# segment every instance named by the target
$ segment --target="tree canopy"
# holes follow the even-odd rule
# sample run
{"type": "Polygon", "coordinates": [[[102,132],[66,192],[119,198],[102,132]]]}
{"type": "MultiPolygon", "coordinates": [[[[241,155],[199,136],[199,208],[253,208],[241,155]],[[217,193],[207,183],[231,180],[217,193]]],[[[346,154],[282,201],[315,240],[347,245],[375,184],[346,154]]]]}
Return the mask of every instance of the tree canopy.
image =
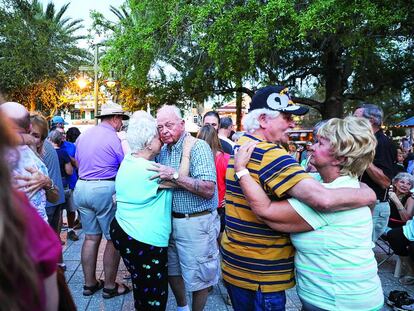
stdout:
{"type": "Polygon", "coordinates": [[[17,100],[32,110],[38,109],[39,106],[53,114],[58,106],[60,94],[70,75],[78,69],[79,65],[87,59],[88,53],[77,46],[78,40],[84,38],[75,34],[78,29],[82,27],[81,20],[73,19],[64,16],[69,4],[62,6],[58,11],[51,1],[45,8],[36,0],[1,0],[0,5],[0,55],[0,74],[2,78],[0,82],[0,89],[9,100],[17,100]]]}
{"type": "Polygon", "coordinates": [[[407,1],[361,0],[352,2],[341,0],[322,0],[308,1],[286,0],[220,0],[198,1],[164,0],[130,0],[118,11],[119,23],[114,25],[100,17],[96,19],[97,25],[110,27],[113,31],[103,63],[105,68],[114,70],[126,86],[139,90],[154,101],[168,100],[180,104],[190,101],[201,102],[211,96],[221,94],[233,96],[236,91],[253,95],[257,88],[269,84],[284,84],[292,89],[297,102],[309,105],[321,112],[323,118],[342,116],[348,106],[352,107],[357,101],[370,100],[385,106],[398,104],[400,117],[412,112],[413,107],[410,103],[414,80],[413,41],[414,8],[407,1]]]}

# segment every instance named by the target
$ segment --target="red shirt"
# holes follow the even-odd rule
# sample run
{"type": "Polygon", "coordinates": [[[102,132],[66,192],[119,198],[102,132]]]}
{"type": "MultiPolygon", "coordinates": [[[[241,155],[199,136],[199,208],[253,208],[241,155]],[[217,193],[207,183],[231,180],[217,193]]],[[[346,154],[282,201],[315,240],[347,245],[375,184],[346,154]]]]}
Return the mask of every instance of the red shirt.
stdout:
{"type": "Polygon", "coordinates": [[[218,194],[218,204],[219,204],[218,208],[221,208],[221,203],[223,200],[225,195],[226,189],[225,179],[227,166],[230,158],[230,155],[226,153],[222,152],[218,152],[215,157],[215,163],[217,180],[218,194]]]}

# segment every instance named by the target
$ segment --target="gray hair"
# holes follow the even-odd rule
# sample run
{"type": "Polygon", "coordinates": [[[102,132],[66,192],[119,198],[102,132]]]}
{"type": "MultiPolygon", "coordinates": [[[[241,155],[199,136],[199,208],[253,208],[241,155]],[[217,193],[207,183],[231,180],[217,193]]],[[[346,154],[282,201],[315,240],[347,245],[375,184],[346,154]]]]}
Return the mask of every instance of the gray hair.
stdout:
{"type": "Polygon", "coordinates": [[[392,185],[400,180],[406,180],[411,184],[411,188],[413,188],[414,186],[414,179],[413,175],[410,174],[406,172],[399,172],[392,180],[392,185]]]}
{"type": "Polygon", "coordinates": [[[59,146],[61,146],[61,145],[63,141],[63,133],[60,131],[55,129],[55,130],[50,131],[49,136],[48,136],[50,141],[55,144],[59,146]]]}
{"type": "Polygon", "coordinates": [[[281,113],[278,111],[271,110],[264,108],[260,109],[256,109],[250,112],[244,117],[243,122],[243,126],[247,133],[252,133],[254,132],[260,128],[259,119],[260,115],[264,114],[265,115],[271,118],[276,118],[281,113]]]}
{"type": "Polygon", "coordinates": [[[132,116],[129,121],[128,129],[126,134],[126,138],[131,150],[131,152],[135,152],[139,151],[144,150],[147,145],[150,144],[153,139],[158,136],[157,123],[155,119],[148,113],[144,111],[136,111],[132,116]]]}
{"type": "Polygon", "coordinates": [[[181,120],[183,119],[182,114],[180,110],[177,106],[173,105],[168,105],[166,104],[164,105],[157,110],[157,113],[161,111],[161,110],[168,109],[172,110],[177,117],[181,120]]]}
{"type": "Polygon", "coordinates": [[[383,117],[383,112],[381,108],[376,105],[369,103],[363,103],[357,107],[363,109],[363,117],[369,119],[373,125],[380,127],[382,125],[383,117]]]}

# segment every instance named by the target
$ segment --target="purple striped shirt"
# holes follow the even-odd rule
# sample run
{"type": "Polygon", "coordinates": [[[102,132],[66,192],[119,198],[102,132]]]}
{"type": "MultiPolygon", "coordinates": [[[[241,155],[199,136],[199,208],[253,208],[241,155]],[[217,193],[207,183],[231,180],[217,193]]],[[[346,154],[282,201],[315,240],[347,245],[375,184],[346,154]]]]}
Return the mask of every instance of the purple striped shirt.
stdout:
{"type": "Polygon", "coordinates": [[[89,129],[80,135],[76,143],[76,152],[75,157],[78,162],[79,166],[78,174],[81,179],[105,179],[114,178],[124,157],[124,155],[120,141],[114,128],[108,124],[104,123],[100,123],[100,124],[89,129]]]}

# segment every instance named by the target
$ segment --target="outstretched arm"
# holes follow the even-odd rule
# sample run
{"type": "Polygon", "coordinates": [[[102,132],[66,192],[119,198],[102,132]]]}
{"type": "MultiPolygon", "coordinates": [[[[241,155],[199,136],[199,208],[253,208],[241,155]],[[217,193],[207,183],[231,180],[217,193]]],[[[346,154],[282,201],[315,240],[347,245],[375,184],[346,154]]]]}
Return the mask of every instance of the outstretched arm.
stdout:
{"type": "MultiPolygon", "coordinates": [[[[358,189],[354,188],[327,189],[318,182],[312,179],[308,178],[300,181],[294,186],[287,191],[288,194],[309,205],[316,210],[323,212],[330,212],[342,210],[347,210],[373,204],[376,200],[376,196],[373,190],[368,187],[363,187],[358,189]]],[[[255,143],[249,143],[242,146],[235,157],[235,171],[239,171],[246,167],[251,154],[253,151],[255,143]]]]}

